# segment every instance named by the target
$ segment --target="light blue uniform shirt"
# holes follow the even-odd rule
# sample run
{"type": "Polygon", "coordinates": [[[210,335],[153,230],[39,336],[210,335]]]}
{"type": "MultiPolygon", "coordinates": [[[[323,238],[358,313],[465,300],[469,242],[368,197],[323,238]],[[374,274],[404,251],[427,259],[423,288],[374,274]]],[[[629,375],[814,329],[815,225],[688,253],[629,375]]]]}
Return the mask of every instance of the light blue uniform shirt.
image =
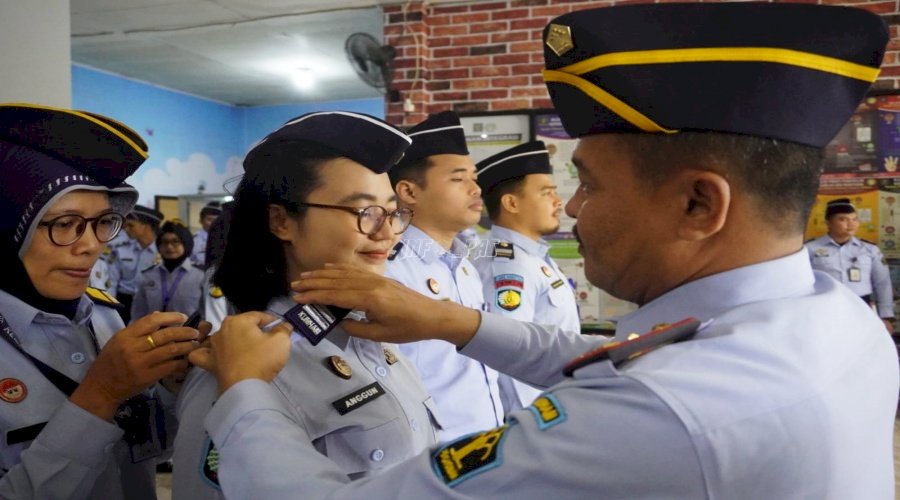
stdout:
{"type": "MultiPolygon", "coordinates": [[[[503,419],[503,411],[498,384],[498,372],[457,352],[455,346],[439,340],[429,340],[401,345],[400,348],[418,370],[429,392],[437,403],[441,417],[440,441],[447,441],[462,435],[500,425],[503,419]]],[[[410,226],[404,233],[402,239],[403,246],[386,267],[386,276],[396,280],[410,288],[436,300],[449,300],[473,309],[484,310],[481,281],[475,268],[465,257],[467,249],[461,241],[455,240],[449,252],[445,250],[434,240],[415,226],[410,226]]]]}
{"type": "MultiPolygon", "coordinates": [[[[316,346],[294,331],[289,361],[273,382],[295,428],[314,442],[321,461],[330,462],[348,477],[359,478],[381,473],[433,446],[437,441],[436,408],[414,368],[395,345],[350,337],[339,326],[316,346]],[[349,376],[341,376],[330,364],[330,358],[337,356],[349,367],[349,376]],[[349,400],[360,401],[342,415],[333,405],[349,400]]],[[[181,392],[178,404],[178,416],[183,423],[176,438],[173,477],[173,498],[196,500],[224,498],[215,482],[217,459],[209,438],[203,428],[203,419],[216,400],[218,389],[215,377],[203,370],[193,370],[181,392]]],[[[288,298],[279,298],[270,303],[269,313],[280,316],[297,304],[288,298]]],[[[304,485],[277,493],[302,498],[304,485]]],[[[291,464],[282,464],[289,468],[276,474],[292,477],[291,464]]]]}
{"type": "Polygon", "coordinates": [[[122,294],[135,295],[140,284],[141,272],[159,262],[155,241],[143,249],[136,240],[132,240],[128,243],[115,247],[115,264],[111,269],[112,280],[117,283],[117,291],[122,294]]]}
{"type": "Polygon", "coordinates": [[[271,385],[253,379],[236,384],[222,396],[206,420],[206,427],[221,446],[220,471],[231,473],[223,488],[233,498],[288,498],[270,494],[270,483],[306,485],[305,498],[438,498],[545,499],[549,498],[644,499],[894,499],[892,434],[899,385],[896,352],[881,322],[848,290],[823,273],[813,273],[805,249],[789,256],[704,277],[676,288],[620,320],[617,339],[691,316],[704,322],[694,339],[657,349],[617,367],[603,360],[578,369],[567,379],[559,372],[568,359],[602,340],[483,313],[479,330],[462,352],[538,385],[556,384],[530,408],[513,413],[508,426],[446,445],[376,477],[352,483],[336,469],[320,461],[307,436],[294,430],[271,385]],[[290,475],[276,472],[290,463],[290,475]]]}
{"type": "Polygon", "coordinates": [[[836,243],[828,234],[805,244],[814,269],[828,274],[848,287],[857,295],[861,297],[874,294],[878,315],[883,318],[894,318],[893,291],[888,267],[884,262],[883,254],[877,246],[854,237],[843,245],[836,243]]]}
{"type": "MultiPolygon", "coordinates": [[[[549,255],[549,244],[543,240],[535,241],[518,232],[495,224],[487,237],[469,255],[482,278],[484,295],[491,312],[517,319],[545,325],[555,325],[566,331],[580,332],[580,321],[573,288],[556,263],[549,255]],[[502,245],[495,256],[498,243],[502,245]]],[[[528,406],[540,394],[541,390],[502,374],[499,381],[504,407],[507,412],[528,406]]]]}
{"type": "MultiPolygon", "coordinates": [[[[26,357],[4,340],[0,340],[0,388],[4,393],[0,398],[0,475],[0,498],[46,498],[123,500],[155,499],[155,461],[151,459],[132,465],[127,445],[122,440],[123,433],[116,424],[102,419],[73,404],[26,357]],[[13,437],[32,426],[47,422],[36,438],[21,441],[13,437]]],[[[96,358],[96,349],[88,324],[92,325],[100,348],[124,326],[115,309],[92,303],[85,295],[81,299],[74,320],[40,311],[5,292],[0,290],[0,311],[25,351],[74,381],[81,381],[96,358]]],[[[174,422],[168,421],[170,432],[175,432],[174,422]]]]}
{"type": "Polygon", "coordinates": [[[132,303],[131,312],[132,322],[155,311],[169,311],[180,312],[190,316],[200,308],[205,278],[204,272],[191,264],[188,259],[172,271],[168,271],[163,264],[159,264],[143,271],[140,284],[132,303]],[[165,305],[164,298],[169,295],[169,301],[165,305]]]}
{"type": "Polygon", "coordinates": [[[190,257],[190,261],[197,267],[203,268],[205,264],[205,256],[208,237],[208,231],[201,229],[193,237],[193,249],[192,254],[190,257]]]}

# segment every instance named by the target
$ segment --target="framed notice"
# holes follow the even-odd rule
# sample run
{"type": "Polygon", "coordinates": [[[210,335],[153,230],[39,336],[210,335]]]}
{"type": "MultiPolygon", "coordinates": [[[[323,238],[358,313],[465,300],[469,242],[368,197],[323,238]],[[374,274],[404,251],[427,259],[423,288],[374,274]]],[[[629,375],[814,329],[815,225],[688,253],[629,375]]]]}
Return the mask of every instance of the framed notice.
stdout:
{"type": "Polygon", "coordinates": [[[463,127],[472,160],[476,163],[502,151],[531,140],[530,115],[526,113],[517,113],[515,114],[496,114],[461,116],[460,120],[463,127]]]}

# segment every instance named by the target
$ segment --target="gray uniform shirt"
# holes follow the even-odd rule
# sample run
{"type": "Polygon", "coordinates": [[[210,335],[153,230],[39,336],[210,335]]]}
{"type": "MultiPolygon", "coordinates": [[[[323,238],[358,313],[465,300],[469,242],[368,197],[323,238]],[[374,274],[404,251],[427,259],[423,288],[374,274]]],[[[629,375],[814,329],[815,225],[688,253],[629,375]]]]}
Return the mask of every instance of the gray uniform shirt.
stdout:
{"type": "Polygon", "coordinates": [[[182,264],[171,272],[166,269],[162,263],[142,271],[140,285],[132,303],[131,314],[132,322],[154,311],[172,311],[181,312],[189,316],[199,309],[205,281],[204,272],[191,264],[189,260],[185,260],[182,264]],[[164,296],[170,295],[168,304],[164,304],[164,296]]]}
{"type": "MultiPolygon", "coordinates": [[[[26,358],[8,342],[0,340],[0,425],[0,432],[4,437],[0,442],[0,498],[69,499],[138,500],[155,498],[155,460],[132,464],[127,446],[122,440],[123,433],[114,423],[103,420],[73,404],[26,358]],[[30,435],[28,428],[46,422],[46,427],[35,437],[30,435]]],[[[124,326],[118,313],[112,308],[95,304],[83,295],[73,322],[61,315],[45,313],[0,290],[0,311],[26,352],[75,381],[81,381],[96,356],[96,350],[88,324],[92,325],[98,343],[101,347],[124,326]]]]}
{"type": "MultiPolygon", "coordinates": [[[[295,331],[289,361],[273,382],[278,394],[299,431],[313,442],[319,460],[330,462],[346,476],[356,479],[380,473],[436,444],[436,408],[414,368],[395,345],[352,338],[338,327],[315,347],[295,331]],[[332,357],[339,357],[350,369],[343,375],[331,364],[332,357]]],[[[215,401],[218,390],[215,378],[203,370],[193,370],[180,394],[177,413],[182,424],[176,438],[173,477],[173,498],[195,499],[224,498],[218,487],[217,452],[203,428],[203,420],[215,401]]],[[[291,299],[281,298],[270,303],[270,312],[279,316],[296,304],[291,299]]],[[[296,498],[303,498],[303,488],[292,490],[296,498]]],[[[278,474],[292,474],[288,463],[288,468],[278,474]]]]}

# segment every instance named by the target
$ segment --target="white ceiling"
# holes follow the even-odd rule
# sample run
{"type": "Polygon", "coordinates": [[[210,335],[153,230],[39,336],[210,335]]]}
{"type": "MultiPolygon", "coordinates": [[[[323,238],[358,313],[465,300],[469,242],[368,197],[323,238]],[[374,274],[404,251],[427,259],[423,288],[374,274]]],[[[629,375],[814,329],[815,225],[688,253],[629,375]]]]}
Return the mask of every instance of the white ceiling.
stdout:
{"type": "Polygon", "coordinates": [[[382,94],[359,79],[344,54],[344,40],[353,32],[366,32],[383,41],[383,17],[381,6],[398,0],[71,0],[72,62],[228,104],[254,106],[378,97],[382,94]],[[316,82],[311,90],[301,91],[291,81],[290,75],[303,66],[316,82]]]}

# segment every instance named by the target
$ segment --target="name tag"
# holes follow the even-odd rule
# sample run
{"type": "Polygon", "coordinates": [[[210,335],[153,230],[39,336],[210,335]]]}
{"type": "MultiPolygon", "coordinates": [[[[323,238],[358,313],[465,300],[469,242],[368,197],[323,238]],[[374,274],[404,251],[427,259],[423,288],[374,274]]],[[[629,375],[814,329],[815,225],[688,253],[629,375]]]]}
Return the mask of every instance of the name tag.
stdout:
{"type": "Polygon", "coordinates": [[[332,403],[333,407],[337,410],[340,415],[344,415],[378,398],[386,393],[379,383],[375,382],[337,400],[332,403]]]}
{"type": "Polygon", "coordinates": [[[860,268],[856,267],[853,267],[848,270],[848,275],[849,281],[854,282],[860,282],[862,278],[862,274],[860,268]]]}

